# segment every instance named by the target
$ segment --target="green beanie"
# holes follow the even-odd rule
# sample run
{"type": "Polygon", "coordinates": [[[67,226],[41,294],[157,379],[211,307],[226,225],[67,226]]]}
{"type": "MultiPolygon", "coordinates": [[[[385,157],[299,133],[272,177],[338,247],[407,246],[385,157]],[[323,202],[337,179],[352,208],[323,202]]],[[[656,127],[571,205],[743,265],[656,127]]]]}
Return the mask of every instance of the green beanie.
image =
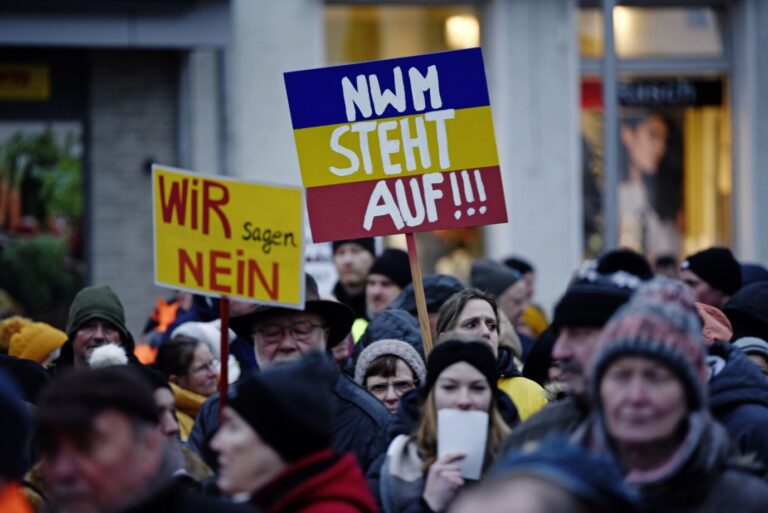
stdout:
{"type": "Polygon", "coordinates": [[[125,348],[132,353],[134,348],[133,339],[125,324],[124,309],[119,299],[109,286],[93,286],[82,289],[75,297],[70,307],[66,328],[66,331],[70,341],[74,339],[76,332],[87,322],[94,319],[101,319],[109,322],[115,326],[120,333],[125,348]]]}

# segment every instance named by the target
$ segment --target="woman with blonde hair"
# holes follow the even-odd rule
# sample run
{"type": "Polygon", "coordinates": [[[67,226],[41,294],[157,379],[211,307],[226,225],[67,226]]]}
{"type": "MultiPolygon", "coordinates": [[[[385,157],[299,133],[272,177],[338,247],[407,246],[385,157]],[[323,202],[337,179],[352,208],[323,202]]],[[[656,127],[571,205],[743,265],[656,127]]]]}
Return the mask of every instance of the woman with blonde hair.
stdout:
{"type": "Polygon", "coordinates": [[[469,342],[453,339],[439,343],[429,356],[427,364],[426,396],[417,428],[410,435],[399,435],[389,445],[381,471],[380,488],[382,507],[384,513],[444,511],[465,482],[460,463],[469,455],[454,451],[438,456],[438,412],[442,410],[458,410],[462,412],[482,412],[487,414],[487,432],[472,434],[486,439],[485,450],[482,459],[482,473],[487,470],[501,449],[504,440],[510,431],[496,405],[496,384],[497,380],[496,359],[487,344],[476,339],[469,342]]]}

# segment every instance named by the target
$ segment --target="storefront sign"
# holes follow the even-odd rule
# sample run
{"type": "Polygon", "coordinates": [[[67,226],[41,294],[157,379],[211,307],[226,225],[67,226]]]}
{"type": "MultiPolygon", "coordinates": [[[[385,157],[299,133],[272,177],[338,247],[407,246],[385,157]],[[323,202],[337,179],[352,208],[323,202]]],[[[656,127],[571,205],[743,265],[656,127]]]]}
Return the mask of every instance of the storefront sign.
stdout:
{"type": "Polygon", "coordinates": [[[45,65],[5,64],[0,64],[0,100],[34,100],[43,101],[49,99],[51,88],[49,68],[45,65]]]}
{"type": "Polygon", "coordinates": [[[286,73],[285,80],[303,183],[307,190],[307,204],[313,240],[317,242],[341,239],[483,225],[506,222],[507,217],[481,50],[472,49],[286,73]]]}
{"type": "MultiPolygon", "coordinates": [[[[677,79],[679,80],[617,82],[617,94],[619,105],[626,107],[646,107],[650,108],[722,105],[722,82],[718,80],[697,80],[677,79]]],[[[585,79],[582,83],[582,107],[587,108],[602,108],[602,87],[599,81],[585,79]]]]}
{"type": "Polygon", "coordinates": [[[193,292],[298,308],[303,308],[303,191],[297,187],[278,187],[206,176],[153,164],[155,284],[193,292]]]}

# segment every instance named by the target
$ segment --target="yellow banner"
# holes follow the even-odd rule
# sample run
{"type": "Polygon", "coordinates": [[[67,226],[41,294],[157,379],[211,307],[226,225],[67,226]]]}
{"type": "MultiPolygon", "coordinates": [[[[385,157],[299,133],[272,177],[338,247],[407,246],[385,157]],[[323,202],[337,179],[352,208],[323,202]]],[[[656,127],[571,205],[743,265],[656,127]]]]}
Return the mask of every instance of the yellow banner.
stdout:
{"type": "Polygon", "coordinates": [[[200,293],[296,308],[304,308],[303,252],[304,193],[300,187],[279,187],[207,176],[155,164],[153,168],[153,194],[155,281],[158,285],[200,293]]]}
{"type": "Polygon", "coordinates": [[[0,99],[5,100],[48,100],[51,93],[50,74],[48,66],[44,65],[6,64],[0,64],[0,99]]]}
{"type": "Polygon", "coordinates": [[[365,181],[369,180],[499,165],[490,106],[463,109],[450,109],[415,115],[301,129],[294,131],[303,184],[308,187],[365,181]]]}

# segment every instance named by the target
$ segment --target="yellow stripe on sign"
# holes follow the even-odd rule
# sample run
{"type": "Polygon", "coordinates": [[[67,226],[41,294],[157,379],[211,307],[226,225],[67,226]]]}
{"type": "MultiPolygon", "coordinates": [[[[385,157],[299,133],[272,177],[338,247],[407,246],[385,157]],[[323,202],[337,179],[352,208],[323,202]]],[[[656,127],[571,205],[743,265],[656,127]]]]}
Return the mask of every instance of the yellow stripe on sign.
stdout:
{"type": "Polygon", "coordinates": [[[413,115],[294,130],[303,184],[308,187],[347,183],[459,169],[499,166],[490,105],[467,109],[449,109],[413,115]]]}

